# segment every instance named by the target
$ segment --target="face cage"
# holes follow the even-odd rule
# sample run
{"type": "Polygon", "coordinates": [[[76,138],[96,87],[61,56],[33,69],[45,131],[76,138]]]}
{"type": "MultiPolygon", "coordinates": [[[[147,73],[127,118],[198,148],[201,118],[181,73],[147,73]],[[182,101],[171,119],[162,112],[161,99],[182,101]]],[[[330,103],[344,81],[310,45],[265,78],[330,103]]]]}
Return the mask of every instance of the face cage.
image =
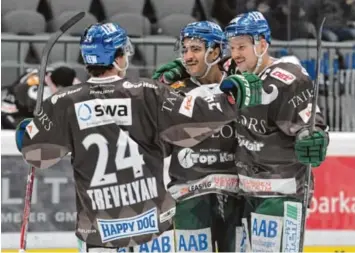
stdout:
{"type": "Polygon", "coordinates": [[[132,44],[130,39],[128,37],[127,40],[126,44],[123,48],[123,51],[124,55],[129,56],[133,56],[135,52],[135,50],[132,44]]]}
{"type": "Polygon", "coordinates": [[[126,46],[122,47],[123,51],[123,57],[127,58],[126,59],[126,65],[122,68],[118,65],[116,61],[115,61],[112,63],[115,68],[119,71],[123,73],[123,76],[127,75],[126,74],[126,72],[129,66],[129,57],[134,55],[134,51],[135,51],[133,46],[129,38],[127,38],[126,46]]]}

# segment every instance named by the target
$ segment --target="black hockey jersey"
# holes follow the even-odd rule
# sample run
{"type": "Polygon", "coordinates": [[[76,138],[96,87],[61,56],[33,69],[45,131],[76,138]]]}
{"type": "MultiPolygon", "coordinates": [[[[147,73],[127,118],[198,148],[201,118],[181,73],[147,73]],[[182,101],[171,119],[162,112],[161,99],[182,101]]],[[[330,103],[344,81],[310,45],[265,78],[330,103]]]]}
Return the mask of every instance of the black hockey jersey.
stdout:
{"type": "Polygon", "coordinates": [[[91,78],[85,83],[63,89],[44,101],[42,112],[27,127],[22,152],[26,161],[38,168],[47,168],[59,161],[62,157],[71,152],[76,187],[77,205],[77,221],[76,236],[90,244],[107,247],[125,247],[144,243],[151,240],[171,227],[171,219],[174,213],[175,201],[165,189],[163,178],[163,159],[167,154],[162,141],[188,148],[207,138],[222,126],[234,120],[237,110],[236,106],[229,103],[226,94],[217,95],[207,100],[189,95],[183,97],[165,85],[153,81],[120,79],[117,75],[105,78],[91,78]]]}
{"type": "MultiPolygon", "coordinates": [[[[239,187],[244,194],[261,196],[278,195],[285,195],[299,197],[303,194],[304,181],[306,173],[306,166],[300,163],[295,156],[294,146],[297,133],[301,128],[309,126],[311,112],[313,92],[313,84],[306,71],[302,66],[294,64],[282,59],[279,59],[262,71],[259,75],[263,82],[264,89],[262,99],[264,104],[251,108],[246,108],[238,112],[237,122],[236,127],[239,146],[236,153],[236,163],[240,181],[239,187]]],[[[317,107],[316,126],[324,130],[327,128],[319,109],[317,107]]]]}
{"type": "MultiPolygon", "coordinates": [[[[171,145],[172,152],[169,170],[171,181],[168,186],[169,190],[174,198],[178,200],[186,199],[209,193],[220,193],[234,196],[238,194],[238,178],[234,160],[237,143],[235,129],[235,125],[233,122],[224,126],[216,133],[209,138],[198,144],[190,148],[183,148],[171,145]]],[[[222,92],[219,87],[220,83],[204,84],[199,84],[197,80],[191,78],[173,83],[169,86],[188,95],[200,96],[206,98],[215,94],[221,94],[222,92]]]]}

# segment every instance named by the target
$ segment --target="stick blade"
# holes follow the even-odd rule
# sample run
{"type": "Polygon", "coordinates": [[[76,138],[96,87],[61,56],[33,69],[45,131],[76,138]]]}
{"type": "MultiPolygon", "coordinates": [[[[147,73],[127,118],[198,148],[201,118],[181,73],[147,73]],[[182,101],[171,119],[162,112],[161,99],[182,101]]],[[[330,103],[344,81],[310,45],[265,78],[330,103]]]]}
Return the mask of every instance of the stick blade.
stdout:
{"type": "Polygon", "coordinates": [[[80,12],[74,16],[62,25],[59,29],[60,30],[61,30],[63,34],[66,31],[72,26],[80,20],[85,16],[85,12],[80,12]]]}
{"type": "Polygon", "coordinates": [[[67,30],[78,22],[85,16],[85,12],[79,12],[74,16],[64,23],[59,29],[59,30],[52,35],[45,46],[42,53],[39,74],[39,85],[37,93],[37,99],[35,108],[34,112],[34,116],[38,116],[40,114],[42,107],[44,88],[44,81],[46,72],[46,68],[49,55],[52,48],[56,42],[67,30]]]}
{"type": "MultiPolygon", "coordinates": [[[[324,24],[326,20],[326,17],[324,17],[322,21],[318,31],[317,42],[317,60],[320,60],[321,56],[320,54],[321,54],[322,39],[323,29],[324,24]]],[[[318,72],[318,68],[317,71],[317,77],[319,73],[318,72]]]]}
{"type": "Polygon", "coordinates": [[[321,57],[322,45],[322,41],[323,27],[326,20],[325,16],[322,21],[318,31],[317,42],[317,55],[316,74],[316,78],[314,88],[312,105],[311,114],[311,121],[310,119],[311,127],[311,132],[312,134],[315,128],[315,120],[316,108],[318,100],[320,76],[320,71],[321,61],[322,55],[321,57]]]}

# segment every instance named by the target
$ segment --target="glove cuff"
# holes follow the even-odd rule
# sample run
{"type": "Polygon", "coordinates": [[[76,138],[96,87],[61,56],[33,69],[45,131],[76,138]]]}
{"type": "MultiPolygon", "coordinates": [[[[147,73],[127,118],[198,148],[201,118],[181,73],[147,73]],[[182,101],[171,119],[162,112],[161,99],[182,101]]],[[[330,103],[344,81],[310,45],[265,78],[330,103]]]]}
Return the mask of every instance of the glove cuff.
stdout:
{"type": "Polygon", "coordinates": [[[296,140],[300,140],[310,135],[310,131],[309,127],[305,127],[301,129],[300,129],[296,135],[296,140]]]}
{"type": "Polygon", "coordinates": [[[27,118],[23,120],[18,124],[18,125],[16,129],[15,136],[17,149],[21,152],[22,150],[23,141],[24,133],[25,135],[27,125],[32,121],[32,118],[27,118]]]}
{"type": "MultiPolygon", "coordinates": [[[[296,140],[300,140],[310,135],[310,126],[306,126],[308,127],[305,127],[301,129],[300,129],[296,135],[296,140]]],[[[315,127],[315,131],[317,132],[321,132],[326,138],[327,144],[329,144],[329,135],[327,131],[325,131],[322,129],[318,127],[315,127]]]]}
{"type": "Polygon", "coordinates": [[[235,83],[237,95],[236,97],[237,103],[239,108],[241,108],[245,107],[245,102],[247,98],[246,89],[246,88],[244,87],[249,86],[248,82],[244,77],[243,75],[237,75],[238,77],[238,79],[233,79],[234,83],[235,83]],[[243,82],[245,83],[240,83],[243,82]],[[246,84],[248,85],[245,85],[246,84]]]}

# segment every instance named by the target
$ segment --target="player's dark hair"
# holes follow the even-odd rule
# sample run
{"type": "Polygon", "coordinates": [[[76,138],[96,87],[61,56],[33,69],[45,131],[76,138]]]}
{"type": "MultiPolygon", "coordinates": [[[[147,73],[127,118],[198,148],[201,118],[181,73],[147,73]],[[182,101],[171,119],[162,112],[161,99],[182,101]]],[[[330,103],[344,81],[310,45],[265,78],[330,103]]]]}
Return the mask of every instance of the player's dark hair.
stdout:
{"type": "Polygon", "coordinates": [[[62,66],[57,68],[52,72],[50,77],[53,83],[57,86],[67,87],[72,85],[74,80],[76,76],[76,73],[74,69],[64,66],[62,66]]]}
{"type": "MultiPolygon", "coordinates": [[[[214,43],[212,47],[213,51],[214,50],[217,48],[219,49],[219,56],[223,54],[222,53],[221,44],[219,43],[214,43]]],[[[207,44],[208,43],[204,42],[205,50],[207,49],[207,44]]],[[[214,59],[212,60],[214,61],[218,58],[214,59]]],[[[176,48],[178,45],[175,45],[176,48]]],[[[179,41],[176,42],[179,43],[179,41]]],[[[203,40],[202,38],[201,40],[203,40]]]]}
{"type": "MultiPolygon", "coordinates": [[[[98,77],[102,75],[107,71],[112,69],[113,68],[114,68],[113,64],[111,64],[107,66],[91,65],[86,65],[86,68],[90,75],[91,75],[94,77],[98,77]]],[[[120,57],[124,56],[124,52],[122,48],[118,48],[115,53],[114,58],[120,57]]]]}

